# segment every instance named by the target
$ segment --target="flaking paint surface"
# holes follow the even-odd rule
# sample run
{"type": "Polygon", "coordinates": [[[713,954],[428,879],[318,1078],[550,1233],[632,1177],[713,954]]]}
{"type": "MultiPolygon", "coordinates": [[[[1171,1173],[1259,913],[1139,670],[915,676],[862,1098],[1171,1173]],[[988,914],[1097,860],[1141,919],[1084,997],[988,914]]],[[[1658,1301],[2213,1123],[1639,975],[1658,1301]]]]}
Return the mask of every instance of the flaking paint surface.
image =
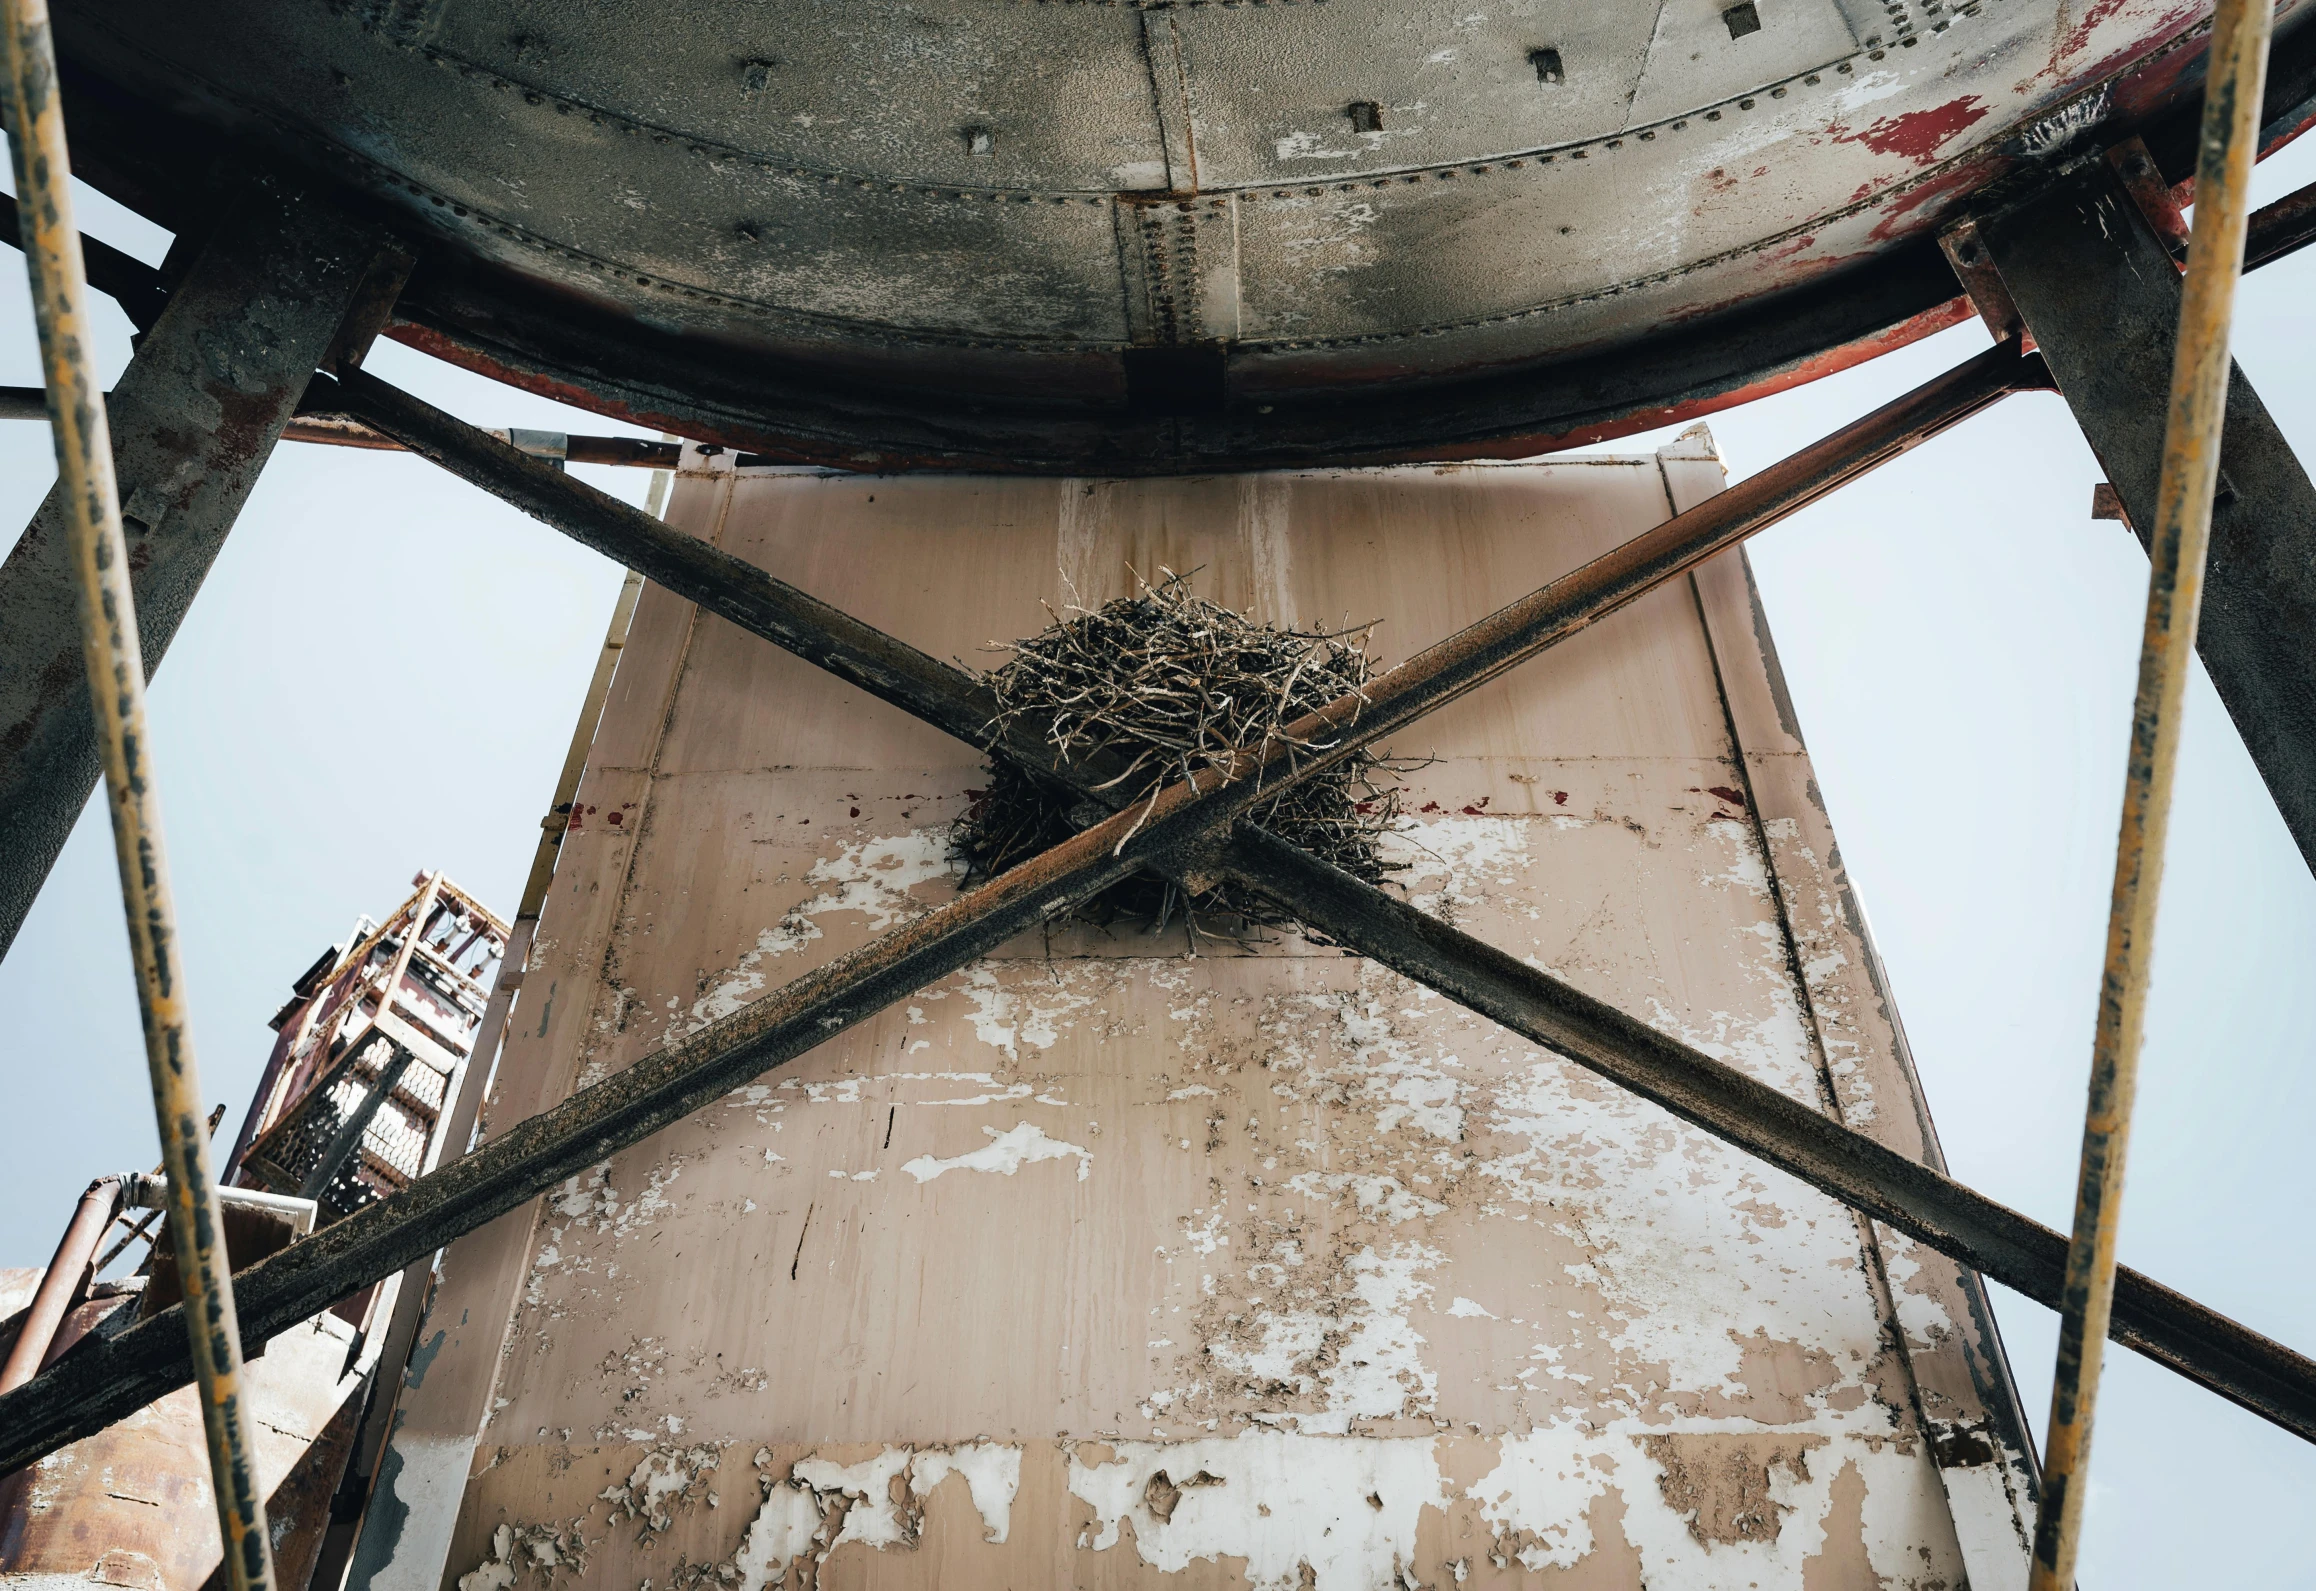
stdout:
{"type": "MultiPolygon", "coordinates": [[[[1888,1246],[1832,1201],[1394,975],[1298,937],[1196,942],[1178,926],[1035,932],[561,1188],[540,1203],[516,1272],[444,1585],[1156,1584],[1355,1587],[1479,1582],[1801,1587],[1863,1560],[1886,1586],[1962,1585],[1955,1502],[1922,1419],[1917,1361],[1967,1349],[1977,1328],[1935,1283],[1939,1261],[1888,1246]]],[[[1860,946],[1814,918],[1804,946],[1784,873],[1802,841],[1758,822],[1724,677],[1739,668],[1686,583],[1664,591],[1421,725],[1395,884],[1420,905],[1812,1103],[1829,1097],[1829,995],[1860,946]]],[[[1666,476],[1646,461],[1138,483],[754,479],[677,499],[728,547],[942,656],[1040,625],[1038,601],[1101,600],[1140,570],[1191,569],[1216,600],[1313,618],[1382,618],[1385,653],[1399,658],[1664,517],[1666,476]]],[[[560,1012],[502,1062],[502,1093],[597,1078],[951,894],[943,837],[979,774],[959,747],[709,619],[614,696],[654,730],[607,724],[602,744],[641,746],[620,873],[579,874],[615,900],[543,922],[541,942],[574,979],[560,1012]]],[[[1861,1046],[1880,1017],[1843,1008],[1861,1046]]]]}

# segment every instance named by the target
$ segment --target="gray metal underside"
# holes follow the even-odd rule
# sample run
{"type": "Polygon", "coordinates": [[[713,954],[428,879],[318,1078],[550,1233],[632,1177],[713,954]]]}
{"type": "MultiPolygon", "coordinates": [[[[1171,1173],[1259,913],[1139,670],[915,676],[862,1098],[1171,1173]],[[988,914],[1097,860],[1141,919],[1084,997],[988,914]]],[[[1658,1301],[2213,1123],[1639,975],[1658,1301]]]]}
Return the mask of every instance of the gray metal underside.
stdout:
{"type": "Polygon", "coordinates": [[[1831,279],[1926,235],[1962,195],[2102,119],[2161,106],[2201,57],[2193,7],[2149,0],[2085,7],[2073,0],[1757,0],[1758,32],[1716,0],[1245,0],[1143,4],[1085,0],[683,0],[651,5],[459,0],[232,0],[208,6],[70,1],[58,21],[70,59],[149,103],[313,164],[396,211],[448,254],[504,274],[552,303],[743,360],[770,358],[865,385],[1055,406],[1120,404],[1125,349],[1214,344],[1227,352],[1232,403],[1455,380],[1611,348],[1663,328],[1775,300],[1807,302],[1831,279]]]}

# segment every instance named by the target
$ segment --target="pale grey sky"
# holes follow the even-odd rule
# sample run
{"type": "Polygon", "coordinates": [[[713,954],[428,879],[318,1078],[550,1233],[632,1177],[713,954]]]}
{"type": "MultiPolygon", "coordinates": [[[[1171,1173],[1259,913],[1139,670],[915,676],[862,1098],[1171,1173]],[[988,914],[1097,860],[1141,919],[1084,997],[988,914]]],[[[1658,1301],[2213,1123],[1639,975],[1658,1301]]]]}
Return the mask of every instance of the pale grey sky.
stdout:
{"type": "MultiPolygon", "coordinates": [[[[1962,1179],[2062,1230],[2068,1223],[2147,569],[2128,532],[2087,515],[2097,468],[2056,396],[2019,396],[1759,538],[1751,551],[1822,787],[1873,924],[1953,1170],[1962,1179]]],[[[361,913],[384,914],[432,866],[510,911],[620,576],[608,562],[408,457],[286,445],[276,456],[155,682],[150,704],[205,1090],[238,1111],[254,1083],[287,982],[361,913]]],[[[2302,1351],[2316,1350],[2316,1295],[2300,1230],[2316,1189],[2305,1129],[2316,1110],[2316,889],[2216,699],[2198,677],[2181,768],[2122,1250],[2126,1261],[2302,1351]]],[[[0,973],[0,1041],[12,1106],[0,1158],[0,1265],[41,1265],[89,1177],[157,1158],[109,841],[92,805],[0,973]]],[[[2316,1450],[2120,1349],[2108,1358],[2082,1582],[2086,1588],[2316,1587],[2307,1529],[2316,1450]]],[[[1985,345],[1974,325],[1711,422],[1735,475],[1757,470],[1985,345]]],[[[2236,352],[2304,459],[2316,461],[2316,249],[2250,278],[2239,313],[2236,352]]],[[[603,432],[623,429],[381,344],[372,368],[478,423],[603,432]]],[[[54,474],[44,426],[0,424],[0,524],[28,519],[54,474]]],[[[2006,1294],[1998,1312],[2037,1429],[2047,1405],[2055,1317],[2006,1294]]],[[[19,256],[0,250],[0,384],[39,381],[19,256]]],[[[83,189],[85,229],[157,262],[166,236],[83,189]]],[[[2263,199],[2316,177],[2316,148],[2286,151],[2262,168],[2263,199]]],[[[640,502],[645,472],[581,469],[589,479],[640,502]]],[[[127,324],[102,300],[110,372],[127,360],[127,324]]]]}

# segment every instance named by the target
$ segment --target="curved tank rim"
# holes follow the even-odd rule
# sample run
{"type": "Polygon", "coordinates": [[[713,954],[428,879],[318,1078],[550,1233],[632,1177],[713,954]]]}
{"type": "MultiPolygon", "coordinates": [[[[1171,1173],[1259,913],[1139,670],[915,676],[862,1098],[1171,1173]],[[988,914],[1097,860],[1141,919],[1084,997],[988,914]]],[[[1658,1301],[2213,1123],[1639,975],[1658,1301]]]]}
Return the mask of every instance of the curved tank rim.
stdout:
{"type": "MultiPolygon", "coordinates": [[[[1973,310],[1931,237],[1921,237],[1804,286],[1602,348],[1424,384],[1382,382],[1270,403],[1258,389],[1201,412],[1170,412],[1166,405],[1091,405],[1080,392],[1046,408],[910,383],[905,377],[876,385],[791,361],[750,360],[654,329],[427,242],[386,336],[500,382],[618,420],[791,463],[855,470],[1128,476],[1540,456],[1707,416],[1845,370],[1971,318],[1973,310]]],[[[197,226],[221,170],[264,169],[297,182],[313,178],[66,65],[78,173],[111,197],[179,233],[197,226]]],[[[2159,56],[2180,54],[2177,39],[2124,63],[2079,98],[2105,95],[2110,110],[2070,145],[2068,158],[2139,134],[2171,182],[2191,177],[2203,53],[2168,64],[2170,99],[2133,114],[2125,86],[2159,56]]],[[[2275,41],[2263,118],[2263,158],[2316,122],[2316,26],[2304,13],[2275,41]]],[[[1985,203],[2033,178],[2035,167],[1962,188],[1948,200],[1985,203]]],[[[329,184],[356,206],[376,209],[341,182],[329,184]]]]}

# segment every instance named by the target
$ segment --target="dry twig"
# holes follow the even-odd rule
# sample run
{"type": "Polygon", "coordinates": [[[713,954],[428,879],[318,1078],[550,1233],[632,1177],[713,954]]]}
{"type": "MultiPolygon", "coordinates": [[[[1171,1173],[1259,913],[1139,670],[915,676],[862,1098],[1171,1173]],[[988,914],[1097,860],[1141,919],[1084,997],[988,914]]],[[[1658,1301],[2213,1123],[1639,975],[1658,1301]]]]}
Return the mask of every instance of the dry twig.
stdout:
{"type": "MultiPolygon", "coordinates": [[[[1074,608],[1036,636],[1006,648],[1012,658],[988,677],[1002,708],[991,730],[1001,734],[1019,720],[1050,724],[1047,739],[1064,765],[1107,752],[1125,760],[1128,769],[1109,783],[1136,800],[1160,786],[1286,740],[1285,726],[1327,702],[1364,688],[1374,669],[1366,647],[1372,624],[1335,632],[1290,630],[1261,624],[1191,594],[1188,577],[1165,572],[1163,580],[1091,612],[1074,608]]],[[[1375,843],[1398,819],[1397,795],[1373,783],[1379,760],[1364,753],[1255,807],[1250,819],[1364,880],[1377,881],[1385,869],[1375,843]]],[[[978,792],[956,838],[974,879],[993,876],[1071,836],[1088,819],[1085,800],[1066,786],[993,754],[990,789],[978,792]]],[[[1120,916],[1151,919],[1155,930],[1179,912],[1229,918],[1243,924],[1272,925],[1288,921],[1265,901],[1227,883],[1191,898],[1167,879],[1138,875],[1098,897],[1081,914],[1103,923],[1120,916]]]]}

